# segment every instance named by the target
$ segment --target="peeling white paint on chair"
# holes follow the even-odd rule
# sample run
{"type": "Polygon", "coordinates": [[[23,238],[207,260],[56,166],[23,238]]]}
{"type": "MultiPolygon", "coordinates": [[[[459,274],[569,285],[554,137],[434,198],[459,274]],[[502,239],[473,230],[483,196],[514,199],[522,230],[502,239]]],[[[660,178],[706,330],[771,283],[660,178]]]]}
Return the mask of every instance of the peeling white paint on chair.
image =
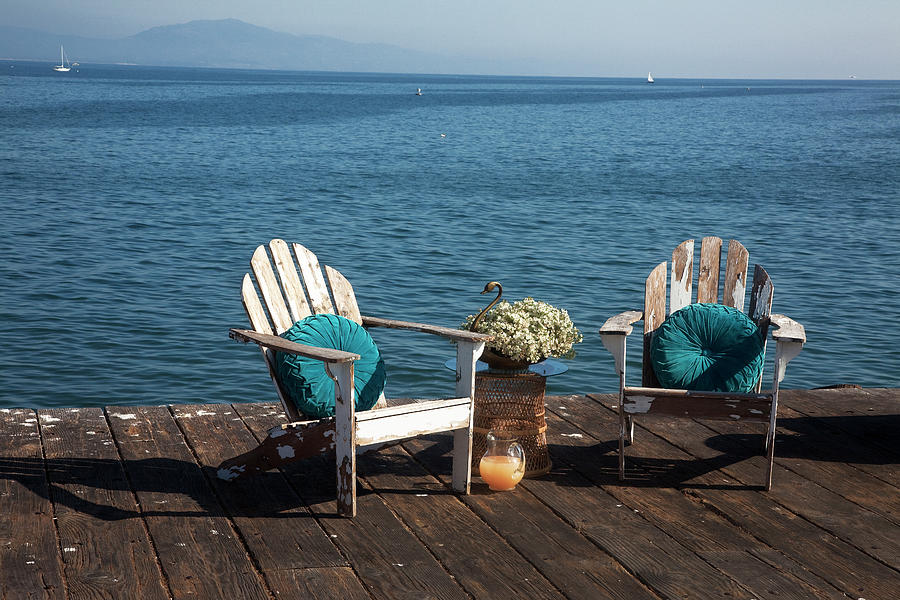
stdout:
{"type": "Polygon", "coordinates": [[[281,445],[276,448],[280,457],[283,458],[291,458],[295,456],[295,452],[293,447],[281,445]]]}
{"type": "Polygon", "coordinates": [[[648,396],[630,396],[624,404],[624,409],[626,413],[645,413],[649,411],[655,398],[648,396]]]}
{"type": "Polygon", "coordinates": [[[217,470],[217,477],[222,480],[229,481],[238,477],[245,471],[246,467],[242,465],[240,466],[232,466],[228,468],[221,468],[217,470]]]}
{"type": "Polygon", "coordinates": [[[730,295],[732,302],[731,306],[736,307],[740,311],[743,307],[745,294],[746,284],[742,277],[739,274],[730,295]]]}

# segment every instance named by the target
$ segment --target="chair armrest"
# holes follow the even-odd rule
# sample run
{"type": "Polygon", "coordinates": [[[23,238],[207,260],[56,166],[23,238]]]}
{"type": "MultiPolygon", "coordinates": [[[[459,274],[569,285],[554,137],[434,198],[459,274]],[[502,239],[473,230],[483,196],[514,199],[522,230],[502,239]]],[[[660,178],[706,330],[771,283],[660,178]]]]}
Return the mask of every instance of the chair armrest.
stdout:
{"type": "Polygon", "coordinates": [[[776,328],[772,333],[773,338],[777,341],[794,342],[806,343],[805,329],[801,324],[784,315],[774,313],[770,315],[770,325],[776,328]]]}
{"type": "Polygon", "coordinates": [[[365,327],[384,327],[388,328],[412,330],[437,335],[455,341],[466,341],[475,342],[480,341],[487,342],[494,338],[490,335],[463,330],[412,322],[400,321],[362,315],[362,322],[365,327]]]}
{"type": "Polygon", "coordinates": [[[354,361],[360,359],[360,355],[340,350],[304,345],[270,334],[266,334],[250,330],[231,328],[229,332],[229,337],[240,342],[253,342],[272,350],[319,360],[329,363],[341,363],[354,361]]]}
{"type": "Polygon", "coordinates": [[[599,331],[600,335],[622,335],[626,336],[631,334],[633,329],[631,325],[635,322],[643,318],[643,311],[626,311],[607,319],[599,331]]]}

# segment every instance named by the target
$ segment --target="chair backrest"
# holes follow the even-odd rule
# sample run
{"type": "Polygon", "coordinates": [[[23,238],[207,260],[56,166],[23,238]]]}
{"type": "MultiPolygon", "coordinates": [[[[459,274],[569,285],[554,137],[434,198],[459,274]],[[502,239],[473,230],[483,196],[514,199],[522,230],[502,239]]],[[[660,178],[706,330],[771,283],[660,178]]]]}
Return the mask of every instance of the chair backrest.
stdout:
{"type": "MultiPolygon", "coordinates": [[[[280,239],[273,239],[269,244],[269,253],[264,245],[258,246],[251,259],[251,269],[255,278],[255,285],[250,273],[245,273],[242,284],[242,301],[253,328],[257,332],[278,335],[290,328],[295,322],[313,314],[331,313],[340,315],[361,324],[362,320],[352,286],[340,272],[326,265],[324,278],[316,255],[297,242],[290,245],[280,239]]],[[[302,418],[279,384],[274,374],[274,355],[270,350],[262,348],[266,362],[284,408],[293,421],[302,418]]]]}
{"type": "MultiPolygon", "coordinates": [[[[669,310],[666,310],[667,263],[663,262],[656,266],[647,278],[645,287],[643,355],[642,366],[642,385],[646,387],[658,387],[659,383],[653,370],[650,358],[650,348],[654,332],[663,322],[668,315],[694,302],[717,303],[743,310],[745,301],[749,254],[745,247],[737,240],[730,240],[726,257],[724,279],[720,290],[721,255],[722,241],[719,237],[707,237],[702,240],[695,298],[693,292],[694,239],[686,240],[676,247],[672,255],[672,266],[670,279],[669,310]]],[[[755,321],[765,335],[768,328],[774,289],[770,278],[761,266],[755,265],[748,316],[755,321]]]]}

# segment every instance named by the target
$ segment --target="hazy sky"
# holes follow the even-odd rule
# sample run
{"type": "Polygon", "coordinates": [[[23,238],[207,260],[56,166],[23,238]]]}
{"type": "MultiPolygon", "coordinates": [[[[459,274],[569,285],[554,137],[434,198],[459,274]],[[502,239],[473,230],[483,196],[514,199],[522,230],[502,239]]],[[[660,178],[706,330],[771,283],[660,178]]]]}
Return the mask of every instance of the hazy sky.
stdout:
{"type": "Polygon", "coordinates": [[[845,78],[851,74],[870,79],[900,79],[900,0],[573,0],[4,0],[0,0],[1,24],[90,37],[125,37],[157,25],[168,25],[198,19],[234,18],[282,32],[326,35],[354,42],[381,42],[434,53],[492,59],[540,59],[551,75],[632,76],[651,71],[658,77],[754,77],[845,78]]]}

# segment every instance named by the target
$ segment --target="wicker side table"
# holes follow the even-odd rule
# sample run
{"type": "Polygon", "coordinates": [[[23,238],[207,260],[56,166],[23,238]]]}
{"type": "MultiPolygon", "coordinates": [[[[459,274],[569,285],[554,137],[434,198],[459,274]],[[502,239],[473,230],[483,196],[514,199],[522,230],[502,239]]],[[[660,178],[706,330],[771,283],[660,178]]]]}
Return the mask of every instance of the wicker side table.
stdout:
{"type": "Polygon", "coordinates": [[[549,472],[552,465],[547,447],[544,396],[546,385],[545,377],[529,372],[510,372],[488,371],[476,373],[472,463],[473,472],[477,472],[480,461],[487,448],[486,434],[493,429],[501,429],[517,438],[525,453],[526,477],[536,477],[549,472]]]}
{"type": "MultiPolygon", "coordinates": [[[[552,466],[546,440],[546,426],[544,407],[544,397],[547,377],[558,375],[566,372],[569,368],[555,359],[546,359],[522,371],[507,371],[490,369],[486,363],[478,361],[476,365],[473,434],[472,472],[477,474],[481,458],[486,450],[486,434],[493,428],[502,428],[514,434],[525,451],[526,459],[526,477],[536,477],[549,472],[552,466]]],[[[445,365],[450,370],[456,370],[456,358],[446,360],[445,365]]]]}

